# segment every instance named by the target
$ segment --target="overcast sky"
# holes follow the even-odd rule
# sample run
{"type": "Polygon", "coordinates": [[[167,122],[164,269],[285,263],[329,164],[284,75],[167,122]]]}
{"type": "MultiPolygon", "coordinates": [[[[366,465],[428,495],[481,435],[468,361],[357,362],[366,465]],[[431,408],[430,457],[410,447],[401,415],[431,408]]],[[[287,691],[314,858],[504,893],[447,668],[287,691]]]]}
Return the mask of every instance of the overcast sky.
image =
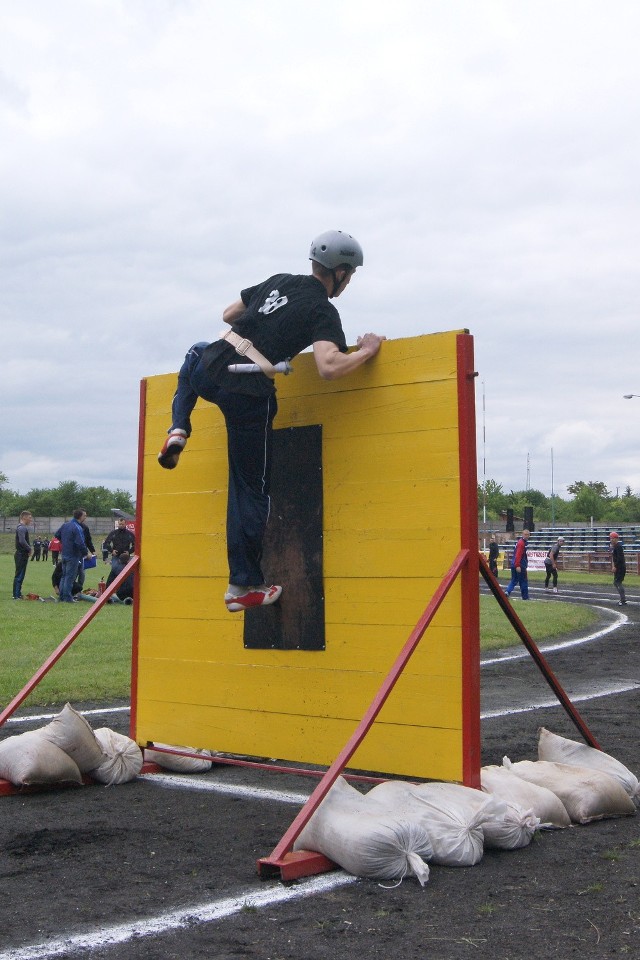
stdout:
{"type": "Polygon", "coordinates": [[[397,0],[393,3],[265,0],[0,0],[1,470],[20,493],[68,480],[135,491],[140,378],[177,370],[190,342],[216,338],[222,309],[246,287],[280,271],[308,272],[308,246],[314,234],[333,227],[349,231],[363,243],[366,264],[338,303],[349,342],[368,329],[396,338],[467,327],[474,336],[477,368],[478,472],[512,490],[529,486],[550,494],[552,449],[556,495],[574,480],[604,480],[611,490],[640,489],[640,399],[624,400],[623,393],[640,393],[638,313],[640,308],[640,6],[635,0],[397,0]]]}

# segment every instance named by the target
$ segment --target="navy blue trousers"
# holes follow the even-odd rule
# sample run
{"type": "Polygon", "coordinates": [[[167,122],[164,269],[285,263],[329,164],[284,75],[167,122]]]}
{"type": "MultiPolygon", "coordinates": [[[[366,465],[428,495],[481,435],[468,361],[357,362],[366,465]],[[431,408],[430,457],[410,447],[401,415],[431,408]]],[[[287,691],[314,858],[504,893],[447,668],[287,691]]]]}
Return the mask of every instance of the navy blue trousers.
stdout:
{"type": "Polygon", "coordinates": [[[223,414],[226,426],[229,475],[226,534],[229,569],[229,582],[241,586],[259,585],[265,582],[261,564],[264,537],[270,509],[270,488],[272,445],[272,424],[277,411],[277,402],[274,394],[264,397],[258,397],[225,391],[210,381],[200,362],[206,343],[200,342],[190,348],[178,376],[178,383],[172,406],[172,428],[180,428],[191,434],[190,416],[199,397],[217,405],[223,414]]]}
{"type": "Polygon", "coordinates": [[[516,585],[519,585],[521,593],[522,599],[525,600],[529,599],[528,594],[528,582],[527,569],[522,567],[519,573],[513,566],[511,569],[511,579],[505,591],[509,597],[516,585]]]}

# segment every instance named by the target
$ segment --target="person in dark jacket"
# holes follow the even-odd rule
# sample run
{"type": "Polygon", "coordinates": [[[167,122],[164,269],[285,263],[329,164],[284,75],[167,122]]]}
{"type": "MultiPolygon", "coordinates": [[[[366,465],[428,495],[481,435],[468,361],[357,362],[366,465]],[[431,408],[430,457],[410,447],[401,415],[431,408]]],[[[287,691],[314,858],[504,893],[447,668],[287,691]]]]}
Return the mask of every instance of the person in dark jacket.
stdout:
{"type": "MultiPolygon", "coordinates": [[[[112,556],[111,569],[105,585],[109,586],[118,575],[124,569],[131,559],[130,555],[126,550],[116,556],[112,556]]],[[[134,575],[133,571],[124,581],[117,590],[115,596],[124,603],[133,603],[134,583],[134,575]]]]}
{"type": "MultiPolygon", "coordinates": [[[[96,556],[96,551],[92,539],[90,529],[84,520],[80,525],[82,529],[83,534],[88,553],[87,554],[87,558],[96,556]]],[[[85,580],[85,570],[84,559],[79,563],[77,580],[81,590],[83,589],[85,580]]],[[[85,514],[85,521],[86,519],[86,512],[85,514]]]]}
{"type": "Polygon", "coordinates": [[[28,511],[22,511],[19,518],[19,523],[16,528],[15,539],[15,551],[14,555],[15,567],[15,573],[13,583],[13,600],[23,599],[21,591],[29,558],[32,552],[32,548],[30,543],[28,526],[32,523],[33,519],[32,514],[28,511]]]}
{"type": "Polygon", "coordinates": [[[126,527],[126,518],[119,518],[117,522],[117,526],[105,539],[102,546],[103,554],[106,563],[105,551],[115,557],[124,552],[130,554],[135,552],[135,535],[126,527]]]}
{"type": "MultiPolygon", "coordinates": [[[[62,564],[62,560],[58,559],[52,573],[51,581],[54,592],[59,598],[60,592],[60,585],[63,573],[62,564]]],[[[74,598],[80,593],[80,588],[76,580],[72,585],[71,591],[74,598]]]]}
{"type": "Polygon", "coordinates": [[[610,533],[612,568],[614,575],[614,585],[619,594],[620,598],[619,605],[626,605],[627,602],[623,583],[626,573],[626,563],[623,546],[620,542],[618,533],[614,531],[610,533]]]}
{"type": "Polygon", "coordinates": [[[499,547],[496,541],[495,535],[492,535],[490,539],[488,557],[489,567],[491,571],[496,578],[498,577],[498,569],[499,547]]]}
{"type": "Polygon", "coordinates": [[[546,574],[544,588],[549,589],[549,585],[551,578],[553,581],[553,592],[558,593],[557,586],[558,579],[557,564],[560,551],[564,542],[564,537],[558,537],[556,544],[551,547],[548,551],[544,561],[546,574]]]}
{"type": "Polygon", "coordinates": [[[527,529],[523,529],[521,536],[516,543],[511,564],[511,579],[509,584],[506,589],[507,596],[510,596],[516,585],[519,585],[521,594],[523,600],[528,600],[528,582],[527,569],[528,565],[527,550],[527,542],[530,536],[530,531],[527,529]]]}

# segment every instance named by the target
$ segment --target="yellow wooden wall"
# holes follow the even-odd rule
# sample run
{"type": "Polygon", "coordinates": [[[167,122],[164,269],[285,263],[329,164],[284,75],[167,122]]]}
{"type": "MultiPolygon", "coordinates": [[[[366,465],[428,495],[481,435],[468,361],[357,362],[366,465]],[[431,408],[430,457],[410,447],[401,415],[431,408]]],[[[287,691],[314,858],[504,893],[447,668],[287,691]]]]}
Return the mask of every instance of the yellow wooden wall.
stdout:
{"type": "MultiPolygon", "coordinates": [[[[318,379],[312,354],[296,357],[293,376],[278,378],[278,428],[323,424],[325,651],[246,650],[243,645],[243,614],[228,614],[222,600],[227,581],[225,526],[227,474],[225,426],[217,408],[200,400],[193,415],[193,434],[176,471],[163,471],[155,460],[168,426],[176,375],[149,377],[143,418],[144,454],[141,458],[141,552],[137,649],[134,654],[134,735],[140,744],[153,741],[327,765],[333,761],[354,730],[461,545],[458,376],[456,347],[459,331],[385,342],[378,357],[349,378],[329,384],[318,379]]],[[[350,767],[411,776],[463,780],[462,696],[464,659],[478,657],[478,637],[463,636],[461,586],[456,582],[350,767]]],[[[275,571],[276,582],[287,583],[287,569],[275,571]]],[[[467,465],[475,492],[475,462],[467,465]]]]}

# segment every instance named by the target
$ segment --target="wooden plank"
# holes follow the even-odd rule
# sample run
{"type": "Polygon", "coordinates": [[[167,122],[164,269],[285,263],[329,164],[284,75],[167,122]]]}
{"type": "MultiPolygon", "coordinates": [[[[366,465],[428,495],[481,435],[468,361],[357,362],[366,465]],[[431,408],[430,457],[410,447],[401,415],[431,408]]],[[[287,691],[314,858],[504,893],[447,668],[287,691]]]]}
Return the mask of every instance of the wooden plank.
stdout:
{"type": "MultiPolygon", "coordinates": [[[[288,717],[295,716],[336,717],[358,720],[371,702],[385,675],[370,671],[309,669],[308,663],[289,667],[284,671],[278,666],[240,665],[178,660],[158,660],[142,657],[140,662],[144,669],[144,680],[140,687],[141,693],[153,699],[169,699],[173,697],[185,704],[208,704],[212,707],[220,707],[288,717]]],[[[388,722],[408,726],[436,725],[449,728],[459,726],[460,692],[460,676],[412,675],[401,678],[383,711],[380,722],[388,722]]],[[[234,731],[230,731],[231,744],[222,749],[233,749],[234,731]]],[[[275,720],[267,720],[276,735],[275,720]]]]}
{"type": "MultiPolygon", "coordinates": [[[[167,703],[149,701],[140,722],[138,740],[142,744],[154,739],[159,742],[178,743],[190,742],[198,748],[219,750],[220,739],[230,728],[237,732],[238,754],[266,758],[274,756],[272,749],[274,743],[271,733],[262,716],[252,711],[233,711],[212,709],[206,706],[194,707],[173,700],[173,709],[167,710],[167,703]],[[197,744],[193,739],[193,731],[198,731],[197,744]]],[[[462,731],[455,729],[421,727],[407,736],[407,728],[375,723],[369,735],[354,757],[351,768],[410,777],[431,777],[434,769],[439,771],[438,780],[460,780],[462,771],[459,761],[462,731]]],[[[287,748],[283,758],[296,762],[305,762],[308,749],[313,746],[319,764],[329,766],[353,732],[355,725],[351,720],[328,718],[322,720],[306,717],[286,718],[289,741],[281,745],[287,748]]]]}

